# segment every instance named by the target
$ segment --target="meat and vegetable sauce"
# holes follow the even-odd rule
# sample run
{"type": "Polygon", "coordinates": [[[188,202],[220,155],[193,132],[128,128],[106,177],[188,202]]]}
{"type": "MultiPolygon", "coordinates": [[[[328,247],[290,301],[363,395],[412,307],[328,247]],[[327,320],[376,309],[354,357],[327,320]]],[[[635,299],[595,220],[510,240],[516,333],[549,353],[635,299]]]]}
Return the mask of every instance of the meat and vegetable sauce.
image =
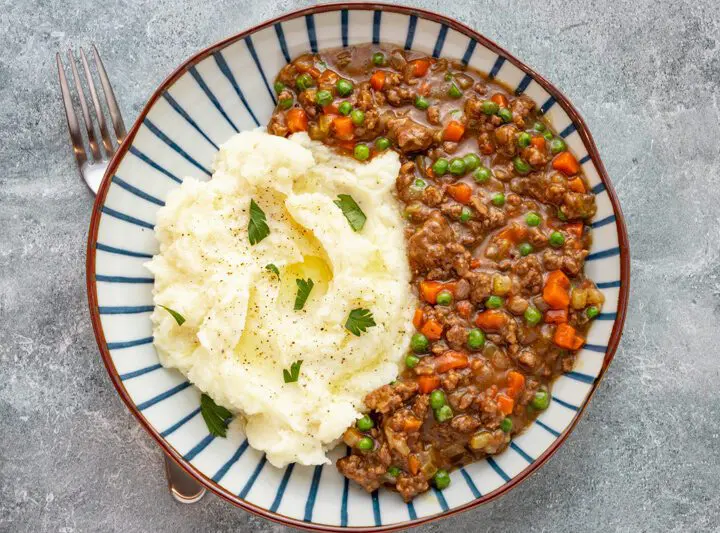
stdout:
{"type": "Polygon", "coordinates": [[[528,96],[516,96],[457,61],[420,56],[403,50],[366,45],[301,56],[281,70],[275,83],[279,104],[267,127],[271,133],[282,136],[301,131],[362,161],[390,148],[399,152],[402,164],[396,192],[405,209],[409,262],[419,301],[413,322],[415,329],[404,369],[397,381],[373,391],[364,401],[371,412],[346,431],[343,439],[353,452],[336,463],[340,471],[370,492],[384,486],[397,490],[406,501],[434,486],[441,490],[450,484],[449,470],[503,450],[549,404],[552,379],[573,368],[576,351],[582,347],[590,323],[600,312],[604,297],[582,271],[591,241],[587,222],[597,209],[580,167],[563,140],[554,134],[528,96]]]}

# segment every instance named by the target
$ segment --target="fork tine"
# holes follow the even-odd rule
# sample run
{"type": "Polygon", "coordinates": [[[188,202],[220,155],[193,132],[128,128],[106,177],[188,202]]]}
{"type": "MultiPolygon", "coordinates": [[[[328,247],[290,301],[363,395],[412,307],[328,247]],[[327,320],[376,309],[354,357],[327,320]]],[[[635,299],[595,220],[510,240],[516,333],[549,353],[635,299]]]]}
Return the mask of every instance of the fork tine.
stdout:
{"type": "Polygon", "coordinates": [[[93,43],[93,54],[103,90],[110,113],[111,118],[118,140],[118,144],[122,143],[126,135],[126,131],[120,111],[106,71],[95,45],[93,43]]]}
{"type": "Polygon", "coordinates": [[[98,122],[101,136],[105,152],[110,157],[113,155],[115,150],[108,131],[103,111],[100,105],[97,93],[84,50],[80,47],[80,56],[87,83],[98,122]]]}
{"type": "Polygon", "coordinates": [[[60,82],[62,98],[66,115],[69,132],[74,152],[78,166],[81,169],[87,162],[87,156],[85,151],[78,121],[74,110],[67,79],[65,75],[63,64],[59,53],[56,53],[56,60],[60,82]]]}
{"type": "Polygon", "coordinates": [[[71,50],[68,50],[68,58],[71,66],[71,70],[74,80],[80,103],[81,110],[84,120],[87,132],[90,148],[95,162],[99,162],[102,161],[102,156],[96,140],[93,126],[91,122],[84,92],[80,83],[79,74],[77,70],[75,57],[71,50]]]}

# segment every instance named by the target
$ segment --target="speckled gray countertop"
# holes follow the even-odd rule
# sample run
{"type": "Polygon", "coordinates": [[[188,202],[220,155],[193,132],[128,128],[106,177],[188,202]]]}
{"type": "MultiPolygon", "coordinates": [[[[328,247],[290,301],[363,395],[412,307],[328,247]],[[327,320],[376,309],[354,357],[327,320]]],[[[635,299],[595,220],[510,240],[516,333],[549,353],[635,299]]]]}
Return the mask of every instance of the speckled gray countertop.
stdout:
{"type": "MultiPolygon", "coordinates": [[[[515,2],[446,0],[415,2],[464,21],[517,55],[561,88],[582,112],[597,142],[625,212],[632,249],[632,288],[625,334],[614,361],[581,423],[558,453],[534,476],[501,499],[472,511],[420,528],[417,532],[444,531],[718,531],[720,527],[720,222],[720,51],[720,4],[715,0],[599,0],[515,2]]],[[[84,0],[0,0],[0,420],[0,531],[189,531],[287,531],[283,527],[255,517],[210,495],[194,506],[176,505],[166,490],[160,451],[119,400],[100,361],[87,312],[84,270],[85,246],[92,196],[78,177],[71,153],[56,78],[54,52],[95,42],[102,53],[129,125],[149,95],[174,66],[201,47],[308,1],[134,0],[96,2],[84,0]]]]}

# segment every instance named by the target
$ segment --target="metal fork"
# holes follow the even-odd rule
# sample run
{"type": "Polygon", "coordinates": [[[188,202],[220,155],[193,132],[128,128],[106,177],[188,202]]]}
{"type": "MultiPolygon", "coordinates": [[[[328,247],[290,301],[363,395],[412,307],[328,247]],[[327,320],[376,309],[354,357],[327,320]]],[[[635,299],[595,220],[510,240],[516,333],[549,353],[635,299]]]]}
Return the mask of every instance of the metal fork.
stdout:
{"type": "MultiPolygon", "coordinates": [[[[94,117],[90,114],[77,67],[77,61],[72,50],[68,50],[68,58],[85,128],[90,154],[86,150],[79,121],[77,117],[63,63],[60,54],[55,54],[62,96],[72,147],[80,174],[90,189],[96,194],[109,163],[117,148],[126,137],[126,129],[113,91],[105,69],[96,47],[92,44],[92,54],[104,96],[104,101],[110,116],[115,135],[115,145],[110,135],[86,56],[80,47],[80,59],[94,110],[94,117]],[[102,144],[102,151],[96,136],[96,126],[99,131],[102,144]]],[[[181,503],[194,503],[201,499],[207,490],[164,453],[165,468],[169,489],[174,498],[181,503]]]]}

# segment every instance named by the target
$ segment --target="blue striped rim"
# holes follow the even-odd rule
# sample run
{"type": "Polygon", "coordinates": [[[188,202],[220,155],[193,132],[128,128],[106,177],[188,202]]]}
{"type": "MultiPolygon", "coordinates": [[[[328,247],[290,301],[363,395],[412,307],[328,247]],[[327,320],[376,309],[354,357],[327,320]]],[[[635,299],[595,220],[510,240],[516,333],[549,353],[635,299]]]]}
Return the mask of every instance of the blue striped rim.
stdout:
{"type": "Polygon", "coordinates": [[[380,30],[382,14],[382,11],[376,9],[373,14],[373,32],[372,43],[376,45],[380,43],[380,30]]]}
{"type": "Polygon", "coordinates": [[[433,490],[435,494],[439,504],[441,508],[444,512],[449,510],[449,507],[447,502],[444,496],[441,491],[433,487],[433,490]]]}
{"type": "Polygon", "coordinates": [[[601,313],[597,315],[596,320],[610,321],[614,321],[617,317],[617,313],[613,312],[614,313],[601,313]]]}
{"type": "Polygon", "coordinates": [[[475,49],[477,43],[474,39],[470,38],[468,45],[462,59],[463,64],[467,65],[470,61],[475,49]]]}
{"type": "Polygon", "coordinates": [[[313,511],[315,503],[323,468],[323,465],[319,465],[315,467],[311,484],[307,499],[305,508],[304,521],[308,522],[312,521],[313,511]]]}
{"type": "Polygon", "coordinates": [[[137,409],[141,411],[154,405],[189,387],[190,387],[190,383],[186,381],[146,401],[136,405],[137,409]]]}
{"type": "Polygon", "coordinates": [[[129,152],[150,166],[154,169],[160,172],[168,177],[174,181],[181,184],[182,180],[174,175],[158,164],[135,147],[131,145],[129,149],[129,152]]]}
{"type": "MultiPolygon", "coordinates": [[[[210,177],[212,175],[210,171],[204,167],[186,152],[147,118],[145,118],[142,123],[154,134],[167,145],[191,164],[210,177]]],[[[192,66],[191,70],[195,68],[192,66]]]]}
{"type": "Polygon", "coordinates": [[[274,25],[275,31],[277,36],[280,47],[284,57],[287,63],[290,63],[291,59],[289,55],[288,49],[282,26],[283,25],[279,22],[274,25]]]}
{"type": "Polygon", "coordinates": [[[413,42],[417,24],[418,17],[415,15],[411,15],[409,18],[408,25],[407,34],[404,47],[405,50],[411,50],[413,42]]]}
{"type": "Polygon", "coordinates": [[[181,427],[190,420],[200,413],[200,408],[198,407],[189,414],[184,417],[176,423],[171,426],[159,434],[161,437],[165,438],[181,427]]]}
{"type": "Polygon", "coordinates": [[[548,426],[541,421],[537,419],[534,421],[541,427],[551,434],[556,437],[560,437],[560,433],[553,429],[548,426]]]}
{"type": "MultiPolygon", "coordinates": [[[[250,115],[256,126],[259,126],[260,124],[257,118],[239,86],[225,59],[221,52],[215,52],[213,56],[219,68],[231,84],[246,110],[250,115]]],[[[236,127],[231,123],[237,132],[238,131],[236,127]]]]}
{"type": "Polygon", "coordinates": [[[348,31],[349,13],[348,9],[341,9],[341,34],[343,48],[348,46],[348,31]]]}
{"type": "Polygon", "coordinates": [[[531,83],[532,79],[528,74],[526,74],[515,89],[515,95],[518,96],[522,94],[527,88],[530,83],[531,83]]]}
{"type": "Polygon", "coordinates": [[[589,154],[587,155],[586,155],[579,160],[579,163],[582,165],[586,163],[591,160],[591,158],[589,154]]]}
{"type": "Polygon", "coordinates": [[[516,443],[511,441],[509,446],[528,462],[532,464],[534,461],[534,459],[517,445],[516,443]]]}
{"type": "Polygon", "coordinates": [[[146,312],[151,312],[154,310],[154,306],[99,306],[98,308],[99,314],[103,315],[126,314],[136,314],[146,312]]]}
{"type": "Polygon", "coordinates": [[[598,345],[590,344],[586,344],[583,346],[583,350],[584,349],[595,352],[601,353],[605,353],[607,350],[607,346],[598,345]]]}
{"type": "Polygon", "coordinates": [[[509,482],[511,478],[504,471],[496,462],[492,457],[487,457],[486,459],[488,463],[495,471],[505,482],[509,482]]]}
{"type": "MultiPolygon", "coordinates": [[[[192,65],[188,70],[197,83],[216,109],[236,133],[239,131],[237,127],[227,114],[217,98],[205,82],[203,78],[197,70],[196,66],[192,65]]],[[[223,70],[217,58],[221,53],[216,51],[213,55],[217,64],[221,71],[223,70]]]]}
{"type": "Polygon", "coordinates": [[[382,525],[378,493],[377,489],[371,493],[371,497],[373,510],[373,515],[376,527],[382,525]]]}
{"type": "Polygon", "coordinates": [[[611,215],[595,222],[591,223],[591,228],[596,228],[601,227],[614,222],[616,221],[616,217],[615,215],[611,215]]]}
{"type": "Polygon", "coordinates": [[[622,281],[618,280],[616,281],[606,282],[602,282],[596,283],[597,287],[602,289],[611,288],[617,288],[621,286],[621,282],[622,281]]]}
{"type": "Polygon", "coordinates": [[[502,67],[505,61],[505,58],[501,56],[498,56],[488,76],[490,80],[494,79],[502,67]]]}
{"type": "Polygon", "coordinates": [[[554,395],[553,394],[552,399],[553,401],[564,407],[574,411],[578,411],[579,407],[564,401],[558,398],[554,395]]]}
{"type": "Polygon", "coordinates": [[[558,134],[562,137],[565,138],[572,134],[572,133],[576,131],[576,127],[574,123],[569,124],[564,130],[563,130],[558,134]]]}
{"type": "Polygon", "coordinates": [[[145,253],[132,251],[114,247],[110,246],[97,242],[96,243],[96,249],[102,251],[130,257],[143,258],[147,258],[151,259],[154,255],[145,253]]]}
{"type": "Polygon", "coordinates": [[[122,374],[119,374],[119,378],[124,381],[130,379],[143,375],[163,367],[159,364],[155,364],[138,370],[122,374]]]}
{"type": "Polygon", "coordinates": [[[166,91],[162,96],[175,111],[180,115],[209,143],[217,150],[220,149],[190,116],[178,102],[166,91]]]}
{"type": "Polygon", "coordinates": [[[294,469],[295,463],[290,463],[286,469],[280,484],[276,493],[276,495],[270,508],[270,512],[276,512],[280,505],[290,478],[294,469]]]}
{"type": "Polygon", "coordinates": [[[555,98],[552,96],[550,96],[541,107],[540,110],[541,114],[546,114],[549,110],[556,102],[555,98]]]}
{"type": "Polygon", "coordinates": [[[408,502],[407,504],[408,514],[410,519],[413,520],[417,519],[417,515],[416,511],[412,502],[408,502]]]}
{"type": "Polygon", "coordinates": [[[245,439],[231,457],[215,474],[212,478],[213,482],[219,483],[233,465],[237,462],[247,449],[250,443],[245,439]]]}
{"type": "Polygon", "coordinates": [[[200,441],[200,442],[185,455],[183,457],[186,461],[190,462],[210,444],[215,438],[215,435],[209,434],[200,441]]]}
{"type": "Polygon", "coordinates": [[[252,40],[250,34],[244,39],[249,52],[255,63],[257,68],[270,95],[270,96],[274,106],[277,103],[273,89],[270,86],[268,80],[262,67],[258,56],[255,49],[254,44],[252,40]]]}
{"type": "Polygon", "coordinates": [[[133,186],[120,178],[116,175],[113,175],[112,182],[136,196],[159,206],[164,206],[165,202],[145,192],[138,188],[133,186]]]}
{"type": "Polygon", "coordinates": [[[465,469],[461,467],[460,471],[467,485],[475,498],[479,498],[483,495],[480,492],[472,479],[465,469]]]}
{"type": "Polygon", "coordinates": [[[432,55],[433,57],[438,58],[442,51],[448,30],[448,25],[442,24],[438,34],[432,55]]]}
{"type": "Polygon", "coordinates": [[[150,277],[135,277],[115,276],[95,274],[96,281],[114,283],[146,284],[150,284],[154,283],[154,278],[150,277]]]}
{"type": "Polygon", "coordinates": [[[255,469],[246,483],[244,487],[238,495],[240,498],[245,499],[255,482],[267,461],[267,457],[264,453],[261,459],[255,469]]]}
{"type": "Polygon", "coordinates": [[[346,527],[348,523],[348,509],[347,511],[349,488],[349,478],[345,477],[344,476],[343,493],[342,492],[341,506],[340,519],[342,527],[346,527]]]}
{"type": "Polygon", "coordinates": [[[575,371],[571,371],[564,374],[563,375],[567,377],[575,380],[581,382],[589,384],[593,384],[595,380],[595,377],[575,371]]]}
{"type": "Polygon", "coordinates": [[[153,343],[153,336],[129,341],[107,343],[107,348],[110,350],[121,349],[133,347],[153,343]]]}
{"type": "Polygon", "coordinates": [[[586,261],[591,261],[595,260],[614,256],[619,255],[620,251],[619,247],[615,247],[613,248],[597,252],[591,254],[586,257],[586,261]]]}
{"type": "Polygon", "coordinates": [[[154,225],[144,221],[128,215],[119,212],[104,205],[101,209],[102,212],[120,220],[142,227],[150,229],[154,229],[154,225]]]}
{"type": "Polygon", "coordinates": [[[314,17],[311,13],[307,15],[305,15],[305,19],[308,38],[311,50],[314,54],[318,52],[317,40],[314,17]]]}
{"type": "Polygon", "coordinates": [[[592,188],[592,192],[597,195],[598,194],[606,189],[604,183],[600,182],[592,188]]]}

